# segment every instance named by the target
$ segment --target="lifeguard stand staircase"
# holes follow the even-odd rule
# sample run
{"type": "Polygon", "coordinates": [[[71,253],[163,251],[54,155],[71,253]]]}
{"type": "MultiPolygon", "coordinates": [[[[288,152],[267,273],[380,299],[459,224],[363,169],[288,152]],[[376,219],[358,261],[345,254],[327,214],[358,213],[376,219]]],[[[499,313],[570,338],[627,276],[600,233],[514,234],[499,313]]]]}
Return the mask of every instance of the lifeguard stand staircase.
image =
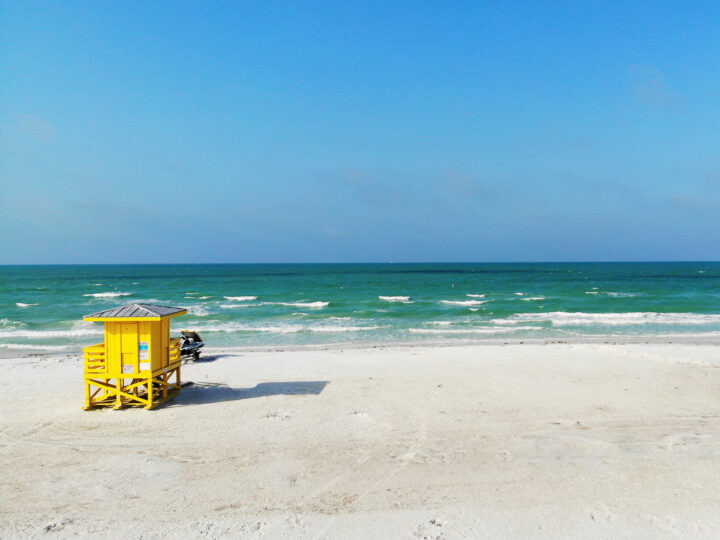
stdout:
{"type": "Polygon", "coordinates": [[[148,410],[180,391],[180,339],[170,339],[170,318],[188,313],[186,309],[181,308],[144,304],[133,304],[84,316],[85,321],[105,322],[105,338],[103,343],[84,348],[85,411],[100,406],[110,406],[118,410],[126,405],[143,406],[148,410]],[[176,374],[176,383],[169,383],[172,374],[176,374]]]}

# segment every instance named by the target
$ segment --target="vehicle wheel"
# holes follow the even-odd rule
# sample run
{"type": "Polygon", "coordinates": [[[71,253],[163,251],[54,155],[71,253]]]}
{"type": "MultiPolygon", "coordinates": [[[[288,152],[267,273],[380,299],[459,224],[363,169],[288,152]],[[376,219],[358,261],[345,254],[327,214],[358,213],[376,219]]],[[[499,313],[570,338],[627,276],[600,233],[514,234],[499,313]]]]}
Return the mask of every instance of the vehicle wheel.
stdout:
{"type": "Polygon", "coordinates": [[[199,352],[194,352],[193,355],[194,361],[199,361],[200,357],[200,352],[198,351],[199,352]]]}

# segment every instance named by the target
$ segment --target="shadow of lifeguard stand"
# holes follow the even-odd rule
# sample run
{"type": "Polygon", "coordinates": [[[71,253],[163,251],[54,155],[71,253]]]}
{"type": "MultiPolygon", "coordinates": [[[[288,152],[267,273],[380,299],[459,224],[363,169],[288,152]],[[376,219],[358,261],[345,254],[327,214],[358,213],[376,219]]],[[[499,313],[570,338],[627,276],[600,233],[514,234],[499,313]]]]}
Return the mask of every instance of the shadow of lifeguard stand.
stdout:
{"type": "Polygon", "coordinates": [[[181,362],[179,338],[170,339],[170,319],[188,312],[183,308],[143,304],[133,304],[95,313],[82,318],[86,321],[105,322],[105,341],[84,349],[85,410],[103,406],[119,409],[127,405],[140,406],[149,409],[172,397],[181,389],[180,372],[181,362]],[[174,373],[177,382],[171,384],[170,379],[174,373]]]}

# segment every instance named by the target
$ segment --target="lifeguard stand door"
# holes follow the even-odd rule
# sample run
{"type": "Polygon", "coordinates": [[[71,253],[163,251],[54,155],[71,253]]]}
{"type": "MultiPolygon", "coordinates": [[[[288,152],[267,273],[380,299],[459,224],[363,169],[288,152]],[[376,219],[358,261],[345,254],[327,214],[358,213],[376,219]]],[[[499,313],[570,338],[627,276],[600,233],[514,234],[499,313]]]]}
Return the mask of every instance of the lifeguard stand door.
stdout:
{"type": "Polygon", "coordinates": [[[139,347],[138,332],[138,323],[121,323],[121,359],[122,357],[121,372],[124,374],[132,374],[138,371],[138,351],[139,347]]]}

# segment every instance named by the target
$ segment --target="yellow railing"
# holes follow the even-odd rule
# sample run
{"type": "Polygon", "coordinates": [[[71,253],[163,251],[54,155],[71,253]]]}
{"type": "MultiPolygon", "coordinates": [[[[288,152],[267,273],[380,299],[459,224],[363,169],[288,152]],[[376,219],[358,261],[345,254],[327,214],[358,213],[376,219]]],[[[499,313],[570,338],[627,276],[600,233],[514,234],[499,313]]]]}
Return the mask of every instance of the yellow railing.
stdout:
{"type": "Polygon", "coordinates": [[[172,364],[180,360],[180,348],[181,338],[171,338],[169,344],[169,364],[172,364]]]}
{"type": "Polygon", "coordinates": [[[106,364],[105,343],[100,343],[90,346],[84,348],[85,368],[85,372],[90,373],[102,373],[106,371],[106,364]]]}

